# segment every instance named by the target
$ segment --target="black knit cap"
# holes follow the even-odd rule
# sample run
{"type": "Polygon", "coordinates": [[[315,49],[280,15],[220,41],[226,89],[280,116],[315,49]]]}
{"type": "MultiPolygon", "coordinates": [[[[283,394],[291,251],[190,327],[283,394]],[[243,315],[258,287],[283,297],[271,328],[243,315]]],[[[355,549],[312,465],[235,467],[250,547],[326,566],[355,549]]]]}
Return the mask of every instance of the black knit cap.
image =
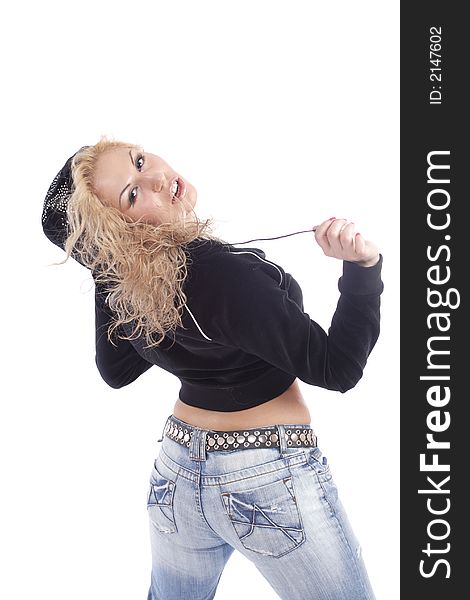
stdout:
{"type": "MultiPolygon", "coordinates": [[[[74,186],[71,169],[72,161],[76,154],[89,146],[84,146],[69,158],[54,178],[49,188],[44,201],[42,216],[42,222],[43,230],[48,239],[65,251],[65,241],[67,237],[68,222],[66,213],[68,202],[74,190],[74,186]]],[[[72,253],[72,257],[82,264],[78,257],[78,253],[72,253]]]]}

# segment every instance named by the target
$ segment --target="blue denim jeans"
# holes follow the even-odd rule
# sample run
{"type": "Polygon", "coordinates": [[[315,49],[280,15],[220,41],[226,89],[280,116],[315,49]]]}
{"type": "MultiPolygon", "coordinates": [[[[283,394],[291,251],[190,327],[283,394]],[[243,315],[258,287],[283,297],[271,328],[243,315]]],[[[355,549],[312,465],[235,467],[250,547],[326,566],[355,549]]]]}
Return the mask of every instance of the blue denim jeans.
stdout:
{"type": "MultiPolygon", "coordinates": [[[[277,425],[281,447],[238,449],[209,452],[205,450],[205,436],[208,430],[197,428],[189,448],[165,436],[152,469],[147,500],[152,556],[151,583],[147,600],[209,600],[215,597],[217,586],[226,563],[235,548],[252,562],[282,600],[375,600],[357,541],[348,521],[328,464],[319,447],[286,447],[283,429],[302,428],[302,424],[277,425]]],[[[250,600],[248,589],[239,596],[250,600]]],[[[181,426],[187,425],[184,421],[178,420],[181,426]]]]}

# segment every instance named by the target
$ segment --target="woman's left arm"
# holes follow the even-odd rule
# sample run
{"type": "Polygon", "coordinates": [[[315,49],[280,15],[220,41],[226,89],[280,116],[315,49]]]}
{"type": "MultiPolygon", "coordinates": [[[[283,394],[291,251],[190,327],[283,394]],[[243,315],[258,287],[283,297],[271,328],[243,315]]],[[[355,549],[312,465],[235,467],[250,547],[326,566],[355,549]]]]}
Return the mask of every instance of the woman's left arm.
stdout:
{"type": "Polygon", "coordinates": [[[114,345],[109,342],[107,335],[109,325],[113,316],[112,312],[106,303],[104,292],[100,291],[100,286],[96,282],[95,293],[95,314],[96,350],[95,361],[99,372],[104,381],[111,387],[115,389],[121,388],[136,380],[139,376],[149,369],[154,364],[145,360],[135,349],[130,341],[113,336],[114,345]]]}

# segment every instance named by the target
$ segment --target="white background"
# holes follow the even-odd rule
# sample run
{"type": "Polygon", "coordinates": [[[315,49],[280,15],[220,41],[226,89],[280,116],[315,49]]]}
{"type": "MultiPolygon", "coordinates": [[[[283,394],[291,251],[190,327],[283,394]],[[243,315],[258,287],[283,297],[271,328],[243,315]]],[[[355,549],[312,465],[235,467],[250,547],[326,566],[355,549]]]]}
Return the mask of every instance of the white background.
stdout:
{"type": "MultiPolygon", "coordinates": [[[[50,2],[24,2],[2,11],[2,190],[3,340],[0,448],[2,491],[0,519],[2,572],[0,595],[9,600],[31,597],[50,600],[145,599],[149,587],[151,562],[146,505],[148,480],[161,431],[179,393],[179,380],[155,366],[126,388],[114,391],[101,380],[94,361],[94,284],[86,269],[71,260],[63,266],[47,266],[65,255],[47,240],[41,228],[42,201],[50,183],[67,158],[83,145],[95,143],[102,133],[143,145],[145,149],[161,156],[198,189],[198,216],[216,218],[216,233],[231,243],[307,229],[331,216],[353,220],[360,232],[377,243],[383,255],[382,331],[360,383],[344,395],[300,383],[322,448],[329,461],[344,505],[358,538],[378,600],[397,600],[399,583],[399,84],[399,2],[231,1],[50,2]]],[[[342,262],[324,255],[310,232],[278,240],[251,243],[295,277],[303,289],[305,311],[327,330],[337,301],[342,262]]],[[[222,576],[216,598],[278,598],[254,566],[239,553],[233,553],[222,576]]]]}

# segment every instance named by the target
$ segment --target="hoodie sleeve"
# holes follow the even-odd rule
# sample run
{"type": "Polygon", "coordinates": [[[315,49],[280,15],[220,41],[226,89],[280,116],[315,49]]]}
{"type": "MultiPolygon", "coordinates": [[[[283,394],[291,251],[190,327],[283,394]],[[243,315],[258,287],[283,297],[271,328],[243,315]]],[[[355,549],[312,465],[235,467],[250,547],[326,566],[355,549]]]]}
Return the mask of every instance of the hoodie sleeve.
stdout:
{"type": "Polygon", "coordinates": [[[100,289],[97,283],[95,289],[95,314],[96,350],[95,361],[99,372],[102,378],[110,387],[117,389],[125,386],[136,380],[139,376],[150,368],[153,364],[145,360],[135,349],[130,341],[118,338],[113,331],[112,337],[116,347],[108,341],[107,333],[108,327],[113,317],[112,312],[106,302],[106,295],[100,289]]]}
{"type": "Polygon", "coordinates": [[[378,263],[371,267],[363,267],[353,262],[343,261],[343,273],[338,282],[340,294],[328,333],[304,311],[289,295],[289,286],[281,285],[262,269],[252,269],[242,261],[231,260],[219,275],[211,290],[213,312],[207,318],[205,330],[215,342],[239,348],[254,355],[309,384],[343,393],[355,386],[361,378],[368,358],[378,338],[380,330],[380,296],[384,288],[381,276],[383,258],[381,254],[378,263]]]}

